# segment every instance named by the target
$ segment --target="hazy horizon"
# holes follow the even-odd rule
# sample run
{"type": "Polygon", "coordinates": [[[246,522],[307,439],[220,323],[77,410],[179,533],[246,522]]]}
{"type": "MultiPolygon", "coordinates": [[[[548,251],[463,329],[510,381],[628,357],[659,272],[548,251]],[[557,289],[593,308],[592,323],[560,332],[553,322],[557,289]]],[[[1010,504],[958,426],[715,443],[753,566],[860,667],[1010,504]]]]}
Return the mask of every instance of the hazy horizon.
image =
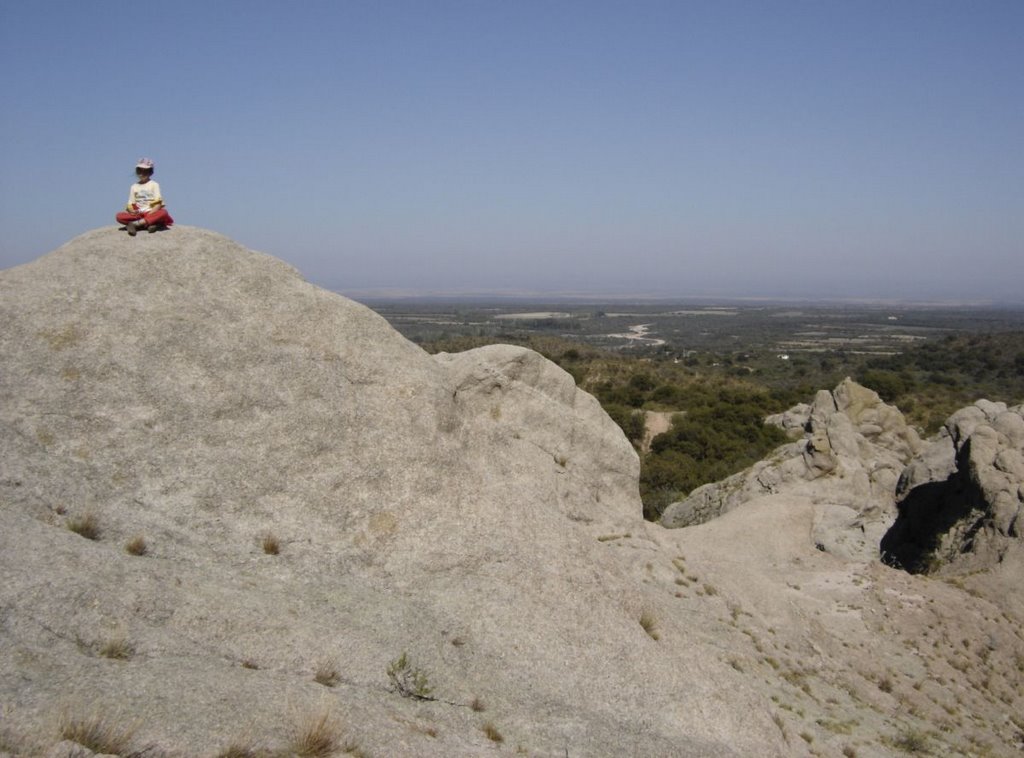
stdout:
{"type": "Polygon", "coordinates": [[[287,3],[184,0],[143,30],[118,22],[123,5],[42,1],[5,5],[0,12],[0,94],[8,107],[0,124],[0,268],[30,261],[85,231],[109,225],[125,202],[136,158],[150,156],[171,212],[179,223],[211,229],[294,265],[316,284],[343,292],[562,292],[594,297],[833,299],[1021,303],[1024,278],[1024,3],[1009,0],[828,3],[676,0],[523,2],[476,0],[287,3]]]}
{"type": "Polygon", "coordinates": [[[400,302],[503,304],[525,303],[570,304],[612,304],[665,305],[694,303],[708,308],[718,305],[768,305],[773,304],[846,305],[954,308],[1024,309],[1024,296],[1003,299],[995,298],[876,296],[795,294],[786,295],[743,293],[729,294],[595,291],[584,292],[559,290],[415,289],[385,288],[355,289],[338,288],[322,284],[325,288],[354,300],[376,303],[400,302]]]}

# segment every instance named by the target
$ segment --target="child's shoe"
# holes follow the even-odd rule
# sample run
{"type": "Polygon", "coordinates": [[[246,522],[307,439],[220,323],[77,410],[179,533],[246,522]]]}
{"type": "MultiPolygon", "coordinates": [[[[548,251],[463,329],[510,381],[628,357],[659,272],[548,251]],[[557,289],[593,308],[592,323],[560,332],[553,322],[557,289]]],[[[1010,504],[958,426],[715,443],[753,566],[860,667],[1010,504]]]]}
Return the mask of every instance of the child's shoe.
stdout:
{"type": "Polygon", "coordinates": [[[125,227],[127,232],[130,236],[135,236],[138,230],[135,221],[131,221],[126,223],[125,227]]]}

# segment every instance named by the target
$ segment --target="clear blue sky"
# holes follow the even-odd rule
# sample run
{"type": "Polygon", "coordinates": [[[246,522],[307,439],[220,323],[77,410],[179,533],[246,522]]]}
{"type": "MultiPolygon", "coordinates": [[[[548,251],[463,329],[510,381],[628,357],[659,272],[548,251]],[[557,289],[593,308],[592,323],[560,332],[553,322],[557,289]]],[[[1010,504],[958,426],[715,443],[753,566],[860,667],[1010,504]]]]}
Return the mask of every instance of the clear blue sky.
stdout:
{"type": "Polygon", "coordinates": [[[291,263],[313,281],[340,290],[516,290],[708,295],[1024,298],[1024,0],[869,0],[797,2],[538,0],[378,0],[127,3],[0,0],[0,266],[30,261],[84,231],[110,224],[125,202],[136,158],[150,155],[171,211],[180,223],[210,228],[291,263]]]}

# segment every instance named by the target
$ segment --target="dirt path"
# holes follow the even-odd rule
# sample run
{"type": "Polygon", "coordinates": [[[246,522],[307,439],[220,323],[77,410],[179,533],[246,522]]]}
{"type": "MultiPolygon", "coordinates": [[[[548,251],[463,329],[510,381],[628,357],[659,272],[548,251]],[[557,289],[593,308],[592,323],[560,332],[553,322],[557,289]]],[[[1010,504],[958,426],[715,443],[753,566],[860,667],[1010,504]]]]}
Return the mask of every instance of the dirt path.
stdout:
{"type": "Polygon", "coordinates": [[[623,339],[633,341],[646,343],[651,346],[659,346],[667,343],[664,339],[650,337],[646,336],[650,331],[651,324],[641,324],[628,327],[629,331],[624,333],[607,334],[608,337],[623,339]]]}
{"type": "Polygon", "coordinates": [[[641,447],[644,453],[649,452],[652,440],[658,435],[668,431],[671,427],[671,418],[676,412],[667,412],[645,411],[644,424],[645,422],[645,429],[641,447]]]}

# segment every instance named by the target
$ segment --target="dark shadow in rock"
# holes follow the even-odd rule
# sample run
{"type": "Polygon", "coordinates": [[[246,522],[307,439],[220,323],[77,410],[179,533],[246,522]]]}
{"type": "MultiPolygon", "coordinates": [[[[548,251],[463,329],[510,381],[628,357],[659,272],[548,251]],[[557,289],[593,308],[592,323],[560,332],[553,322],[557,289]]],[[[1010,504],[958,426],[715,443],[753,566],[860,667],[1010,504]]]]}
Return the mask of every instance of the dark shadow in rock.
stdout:
{"type": "Polygon", "coordinates": [[[880,541],[881,560],[887,565],[913,573],[928,573],[961,553],[971,551],[974,534],[983,526],[988,509],[982,492],[966,473],[970,441],[968,441],[957,456],[957,470],[944,481],[928,482],[912,489],[898,505],[898,518],[880,541]]]}

